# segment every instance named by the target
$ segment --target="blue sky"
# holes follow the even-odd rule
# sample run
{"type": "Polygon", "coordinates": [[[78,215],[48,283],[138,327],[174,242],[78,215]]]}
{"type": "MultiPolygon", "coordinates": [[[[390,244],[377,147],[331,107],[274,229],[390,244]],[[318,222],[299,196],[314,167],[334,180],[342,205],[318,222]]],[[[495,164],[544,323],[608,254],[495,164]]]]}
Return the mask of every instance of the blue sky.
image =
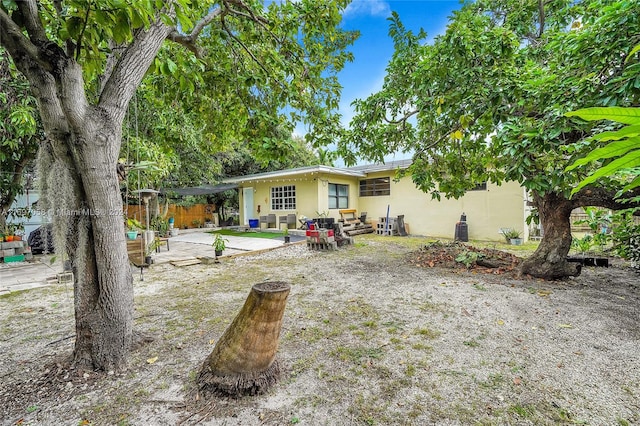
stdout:
{"type": "Polygon", "coordinates": [[[341,106],[340,110],[343,116],[343,124],[347,124],[353,114],[350,104],[356,99],[361,99],[381,89],[385,73],[385,68],[393,53],[393,43],[388,34],[389,24],[388,19],[393,11],[397,12],[404,26],[417,33],[421,27],[426,31],[429,39],[445,31],[448,18],[454,10],[458,9],[462,6],[458,0],[405,0],[399,1],[387,0],[354,0],[348,7],[343,16],[343,28],[351,30],[359,30],[361,34],[351,49],[355,57],[353,63],[348,63],[343,71],[338,75],[343,88],[341,106]]]}

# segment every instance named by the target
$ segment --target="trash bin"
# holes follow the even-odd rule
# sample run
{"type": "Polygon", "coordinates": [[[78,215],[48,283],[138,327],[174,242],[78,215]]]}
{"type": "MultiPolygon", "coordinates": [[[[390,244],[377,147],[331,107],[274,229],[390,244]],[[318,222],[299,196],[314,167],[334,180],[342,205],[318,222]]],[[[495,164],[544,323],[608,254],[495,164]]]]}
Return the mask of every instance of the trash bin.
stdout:
{"type": "Polygon", "coordinates": [[[252,228],[258,228],[259,226],[259,219],[249,219],[249,227],[252,228]]]}
{"type": "Polygon", "coordinates": [[[466,222],[466,216],[464,212],[461,216],[460,221],[456,223],[454,237],[454,241],[468,242],[468,226],[466,222]]]}

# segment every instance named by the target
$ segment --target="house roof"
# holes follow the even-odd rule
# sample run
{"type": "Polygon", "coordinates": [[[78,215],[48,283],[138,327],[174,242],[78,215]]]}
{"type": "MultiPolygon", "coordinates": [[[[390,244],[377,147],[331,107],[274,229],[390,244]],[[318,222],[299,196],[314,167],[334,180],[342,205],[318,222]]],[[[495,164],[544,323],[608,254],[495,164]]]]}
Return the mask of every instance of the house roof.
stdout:
{"type": "Polygon", "coordinates": [[[284,177],[312,175],[323,173],[343,176],[358,177],[366,177],[368,173],[406,168],[412,163],[411,159],[404,160],[392,161],[381,164],[373,164],[357,166],[346,168],[333,167],[322,165],[309,166],[289,169],[228,178],[223,181],[226,183],[236,183],[273,178],[282,178],[284,177]]]}
{"type": "Polygon", "coordinates": [[[174,193],[180,196],[186,196],[190,195],[194,196],[203,195],[209,195],[218,193],[237,188],[238,186],[237,184],[225,183],[226,184],[210,185],[202,185],[195,187],[171,188],[163,188],[160,192],[164,194],[169,194],[174,193]]]}
{"type": "Polygon", "coordinates": [[[359,171],[367,173],[377,172],[384,171],[409,168],[413,161],[412,159],[403,159],[405,160],[388,161],[390,162],[364,165],[350,167],[349,170],[359,171]]]}
{"type": "Polygon", "coordinates": [[[366,177],[365,173],[360,171],[343,168],[339,168],[321,165],[316,165],[277,171],[260,173],[256,174],[228,178],[223,181],[226,183],[241,183],[241,182],[257,180],[273,178],[279,178],[303,175],[314,175],[324,173],[344,176],[359,177],[366,177]]]}

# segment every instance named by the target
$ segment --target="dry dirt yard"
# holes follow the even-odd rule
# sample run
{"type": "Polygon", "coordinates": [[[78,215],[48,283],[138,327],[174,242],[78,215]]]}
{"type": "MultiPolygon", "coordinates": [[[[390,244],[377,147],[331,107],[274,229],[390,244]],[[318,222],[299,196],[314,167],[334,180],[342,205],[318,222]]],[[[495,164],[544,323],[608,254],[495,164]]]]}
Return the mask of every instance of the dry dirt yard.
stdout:
{"type": "Polygon", "coordinates": [[[463,425],[474,424],[547,425],[566,424],[621,425],[640,424],[640,278],[620,261],[610,268],[586,268],[580,277],[562,282],[516,279],[510,274],[419,266],[414,253],[427,239],[366,236],[357,238],[356,245],[333,252],[310,252],[301,244],[257,255],[223,259],[219,264],[176,267],[166,264],[152,266],[141,283],[135,275],[135,328],[155,338],[132,353],[128,371],[105,374],[75,372],[64,367],[73,346],[73,292],[70,286],[56,285],[0,298],[0,417],[2,424],[83,425],[288,425],[365,425],[410,424],[463,425]],[[242,305],[253,283],[272,280],[292,283],[278,353],[285,370],[279,383],[264,395],[244,398],[198,398],[195,383],[196,371],[242,305]]]}

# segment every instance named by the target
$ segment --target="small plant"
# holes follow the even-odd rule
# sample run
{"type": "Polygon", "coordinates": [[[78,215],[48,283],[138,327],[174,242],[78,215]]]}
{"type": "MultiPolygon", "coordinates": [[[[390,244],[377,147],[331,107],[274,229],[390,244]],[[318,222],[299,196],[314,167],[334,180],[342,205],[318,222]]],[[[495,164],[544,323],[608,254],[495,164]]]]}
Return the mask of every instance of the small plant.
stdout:
{"type": "Polygon", "coordinates": [[[143,225],[136,219],[134,218],[130,218],[128,219],[127,220],[127,228],[131,231],[138,231],[143,229],[143,225]]]}
{"type": "Polygon", "coordinates": [[[289,230],[288,228],[284,228],[283,233],[284,236],[288,236],[289,234],[289,230]]]}
{"type": "Polygon", "coordinates": [[[505,238],[506,242],[510,242],[511,239],[519,239],[521,235],[519,231],[513,228],[507,228],[503,230],[503,234],[505,238]]]}
{"type": "Polygon", "coordinates": [[[585,253],[590,250],[593,244],[593,239],[591,235],[587,234],[579,239],[574,237],[572,240],[572,245],[576,251],[579,251],[584,256],[585,253]]]}
{"type": "Polygon", "coordinates": [[[150,225],[154,230],[158,231],[159,235],[164,236],[168,234],[169,228],[169,222],[165,219],[159,216],[155,216],[157,217],[153,218],[150,225]]]}
{"type": "Polygon", "coordinates": [[[216,252],[221,252],[225,250],[226,248],[226,244],[228,240],[223,238],[220,234],[216,234],[214,241],[212,244],[212,246],[216,252]]]}
{"type": "Polygon", "coordinates": [[[610,233],[612,222],[611,215],[605,210],[587,207],[584,212],[588,215],[586,219],[574,222],[575,225],[586,224],[589,228],[593,236],[593,244],[599,246],[601,251],[604,251],[604,247],[612,240],[610,233]]]}
{"type": "Polygon", "coordinates": [[[470,267],[477,262],[476,261],[485,256],[481,253],[476,252],[472,251],[466,250],[457,255],[454,261],[464,264],[467,268],[471,268],[470,267]]]}
{"type": "Polygon", "coordinates": [[[202,222],[198,219],[194,219],[193,221],[192,219],[192,225],[196,228],[200,228],[202,222]]]}

